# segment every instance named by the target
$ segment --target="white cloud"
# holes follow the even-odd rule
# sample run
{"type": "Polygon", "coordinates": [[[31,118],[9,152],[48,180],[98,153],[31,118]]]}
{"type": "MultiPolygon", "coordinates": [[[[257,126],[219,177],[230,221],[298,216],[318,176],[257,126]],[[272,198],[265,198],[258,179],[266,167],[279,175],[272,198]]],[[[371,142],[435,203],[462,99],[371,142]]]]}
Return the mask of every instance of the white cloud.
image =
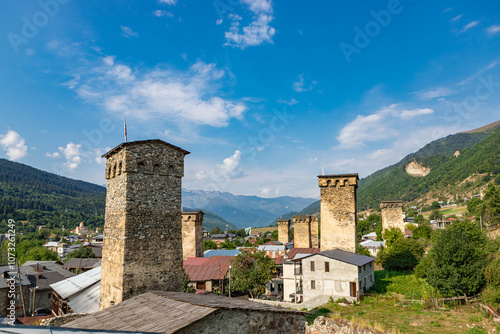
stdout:
{"type": "Polygon", "coordinates": [[[130,27],[124,26],[119,27],[121,28],[122,32],[122,36],[127,38],[134,37],[139,37],[138,33],[134,32],[130,27]]]}
{"type": "Polygon", "coordinates": [[[493,25],[487,28],[487,33],[490,35],[494,35],[500,33],[500,25],[493,25]]]}
{"type": "Polygon", "coordinates": [[[318,82],[316,81],[312,81],[312,83],[306,87],[305,86],[304,74],[300,74],[299,76],[298,74],[298,80],[295,82],[294,82],[292,86],[293,88],[296,92],[301,92],[310,91],[314,88],[312,87],[318,82]]]}
{"type": "Polygon", "coordinates": [[[240,167],[241,153],[239,150],[236,150],[232,156],[225,159],[224,159],[222,164],[218,165],[217,164],[217,169],[220,175],[226,176],[232,179],[242,177],[244,174],[240,167]]]}
{"type": "Polygon", "coordinates": [[[116,113],[131,118],[149,121],[153,118],[172,121],[177,123],[188,122],[192,124],[208,125],[219,127],[227,126],[231,118],[241,118],[247,107],[242,102],[233,102],[216,95],[217,86],[221,79],[226,75],[225,71],[217,69],[215,64],[207,64],[200,61],[194,64],[185,72],[166,68],[138,69],[134,71],[128,66],[121,64],[117,64],[113,57],[104,57],[100,65],[93,68],[83,70],[78,74],[81,78],[78,84],[72,85],[80,97],[91,103],[103,106],[109,113],[116,113]]]}
{"type": "Polygon", "coordinates": [[[153,14],[157,17],[173,17],[173,15],[172,13],[165,10],[156,10],[152,12],[154,13],[153,14]]]}
{"type": "Polygon", "coordinates": [[[46,155],[53,158],[58,158],[62,156],[67,160],[62,164],[72,171],[75,171],[78,166],[83,162],[83,155],[80,151],[81,145],[73,143],[74,142],[69,142],[65,147],[61,147],[63,146],[58,147],[59,152],[55,152],[51,154],[47,153],[46,155]]]}
{"type": "Polygon", "coordinates": [[[362,147],[367,142],[375,142],[395,137],[400,134],[389,125],[390,118],[394,119],[407,120],[421,115],[432,114],[434,111],[428,108],[409,109],[400,109],[396,103],[382,108],[375,113],[366,116],[358,115],[355,120],[346,125],[341,131],[337,139],[340,144],[336,147],[337,149],[362,147]]]}
{"type": "Polygon", "coordinates": [[[434,89],[426,91],[423,91],[415,93],[420,98],[426,100],[428,100],[436,98],[443,97],[451,95],[455,93],[454,91],[448,88],[444,87],[439,87],[434,89]]]}
{"type": "Polygon", "coordinates": [[[21,137],[18,133],[10,129],[5,135],[0,135],[0,144],[6,153],[10,160],[17,160],[21,159],[27,155],[27,147],[25,144],[25,139],[21,137]]]}
{"type": "Polygon", "coordinates": [[[277,101],[280,103],[282,103],[292,106],[290,105],[294,105],[300,102],[295,99],[296,98],[292,98],[289,100],[285,100],[281,99],[277,101]]]}
{"type": "Polygon", "coordinates": [[[159,0],[159,2],[164,4],[171,5],[176,5],[176,4],[178,0],[159,0]]]}
{"type": "Polygon", "coordinates": [[[464,14],[459,14],[461,15],[458,15],[451,19],[450,21],[453,22],[460,20],[463,15],[464,14]]]}
{"type": "Polygon", "coordinates": [[[464,26],[460,32],[462,33],[467,31],[468,30],[472,28],[480,23],[479,21],[473,21],[464,26]]]}
{"type": "Polygon", "coordinates": [[[240,0],[247,5],[252,13],[252,18],[250,23],[246,26],[242,27],[241,20],[243,19],[239,15],[231,13],[227,16],[232,22],[229,31],[225,32],[226,45],[237,47],[243,49],[249,46],[255,46],[267,43],[273,43],[272,39],[276,32],[275,28],[271,27],[270,24],[273,19],[273,9],[271,0],[240,0]]]}

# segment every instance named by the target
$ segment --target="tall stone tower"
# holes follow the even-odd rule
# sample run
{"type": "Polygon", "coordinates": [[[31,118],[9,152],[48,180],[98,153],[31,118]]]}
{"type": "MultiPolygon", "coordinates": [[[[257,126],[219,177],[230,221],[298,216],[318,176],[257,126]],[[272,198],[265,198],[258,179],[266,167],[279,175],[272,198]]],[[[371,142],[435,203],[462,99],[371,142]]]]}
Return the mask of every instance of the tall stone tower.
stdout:
{"type": "Polygon", "coordinates": [[[321,251],[333,250],[337,248],[346,251],[355,253],[357,251],[356,228],[357,222],[356,195],[356,191],[358,184],[358,174],[344,174],[340,175],[318,175],[321,194],[321,251]]]}
{"type": "Polygon", "coordinates": [[[201,210],[196,212],[182,212],[182,237],[183,257],[184,261],[188,257],[203,257],[203,226],[202,226],[204,214],[201,210]]]}
{"type": "Polygon", "coordinates": [[[101,283],[100,284],[100,310],[145,292],[157,290],[168,291],[181,291],[183,279],[182,267],[181,182],[184,172],[184,158],[189,152],[160,140],[144,140],[121,144],[105,154],[107,187],[101,283]]]}
{"type": "Polygon", "coordinates": [[[318,215],[312,215],[311,218],[310,228],[311,236],[311,247],[314,248],[319,248],[319,219],[318,215]]]}
{"type": "Polygon", "coordinates": [[[294,229],[294,248],[311,248],[311,232],[310,228],[311,216],[305,215],[297,215],[293,217],[294,229]]]}
{"type": "Polygon", "coordinates": [[[404,226],[403,209],[403,205],[402,201],[381,201],[380,205],[382,216],[382,227],[384,231],[393,227],[400,229],[404,234],[405,230],[404,226]]]}
{"type": "Polygon", "coordinates": [[[290,220],[288,219],[282,219],[278,220],[278,241],[282,242],[284,245],[290,241],[290,220]]]}

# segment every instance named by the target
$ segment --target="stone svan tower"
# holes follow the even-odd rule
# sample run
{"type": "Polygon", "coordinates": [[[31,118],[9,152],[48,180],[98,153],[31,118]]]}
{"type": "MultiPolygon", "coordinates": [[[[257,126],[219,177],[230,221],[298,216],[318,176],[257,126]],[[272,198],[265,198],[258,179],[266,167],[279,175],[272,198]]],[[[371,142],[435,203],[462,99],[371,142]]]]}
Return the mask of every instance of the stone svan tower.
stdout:
{"type": "Polygon", "coordinates": [[[184,172],[184,158],[189,152],[160,140],[146,140],[122,143],[104,155],[106,159],[106,172],[107,186],[102,271],[100,286],[100,310],[109,307],[137,295],[150,291],[181,291],[183,280],[182,263],[181,182],[184,172]]]}
{"type": "Polygon", "coordinates": [[[403,205],[402,201],[381,201],[380,205],[382,217],[382,227],[384,231],[393,227],[400,229],[404,234],[405,232],[403,212],[403,205]]]}
{"type": "Polygon", "coordinates": [[[321,207],[320,211],[321,221],[321,251],[325,251],[332,250],[337,248],[346,251],[355,253],[357,251],[356,228],[357,223],[356,194],[356,190],[358,186],[358,174],[354,173],[353,174],[331,175],[322,175],[318,176],[321,195],[321,207]]]}
{"type": "Polygon", "coordinates": [[[311,230],[310,226],[311,220],[311,216],[307,215],[293,215],[294,231],[294,248],[311,248],[311,230]]]}
{"type": "Polygon", "coordinates": [[[279,220],[278,221],[278,241],[279,241],[285,245],[286,243],[290,242],[290,220],[288,219],[281,219],[279,220]]]}
{"type": "Polygon", "coordinates": [[[196,212],[182,212],[182,237],[183,257],[184,261],[188,257],[203,257],[203,226],[202,226],[204,214],[201,210],[196,212]]]}
{"type": "Polygon", "coordinates": [[[311,236],[311,247],[314,248],[319,248],[319,219],[318,215],[312,215],[311,218],[310,228],[311,236]]]}

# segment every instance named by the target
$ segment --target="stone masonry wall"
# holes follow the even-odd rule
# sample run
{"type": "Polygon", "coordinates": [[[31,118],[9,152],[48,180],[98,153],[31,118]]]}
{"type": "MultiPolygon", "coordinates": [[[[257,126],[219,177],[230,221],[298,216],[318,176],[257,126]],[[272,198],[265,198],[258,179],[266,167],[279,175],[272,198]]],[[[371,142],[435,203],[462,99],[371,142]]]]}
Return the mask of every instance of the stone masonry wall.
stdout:
{"type": "Polygon", "coordinates": [[[314,248],[319,248],[319,217],[316,215],[312,215],[314,216],[311,216],[310,230],[311,236],[311,247],[314,248]]]}
{"type": "Polygon", "coordinates": [[[393,227],[400,229],[403,233],[405,232],[403,214],[403,206],[402,201],[382,201],[380,205],[382,216],[382,225],[384,231],[393,227]]]}
{"type": "Polygon", "coordinates": [[[179,334],[189,334],[194,333],[203,334],[220,333],[243,334],[257,333],[266,334],[284,334],[295,333],[293,334],[305,333],[306,321],[304,314],[288,313],[282,313],[262,311],[261,312],[255,311],[232,310],[222,309],[215,312],[194,323],[175,332],[179,334]]]}
{"type": "Polygon", "coordinates": [[[297,215],[293,217],[294,229],[294,248],[311,248],[311,230],[310,226],[311,220],[311,216],[307,215],[297,215]]]}
{"type": "Polygon", "coordinates": [[[290,220],[288,219],[281,219],[283,220],[278,220],[278,241],[282,242],[284,245],[290,241],[290,220]]]}
{"type": "Polygon", "coordinates": [[[356,212],[356,191],[358,184],[358,174],[345,174],[341,175],[323,175],[319,176],[319,185],[321,193],[321,252],[338,248],[342,250],[355,253],[357,249],[356,234],[357,217],[356,212]]]}
{"type": "Polygon", "coordinates": [[[202,227],[204,213],[201,211],[196,212],[182,212],[182,235],[183,257],[184,261],[188,257],[203,257],[203,225],[202,227]]]}
{"type": "Polygon", "coordinates": [[[106,169],[107,189],[101,285],[100,310],[147,291],[180,291],[182,287],[181,179],[184,172],[184,156],[188,153],[159,140],[124,143],[118,150],[107,155],[106,169]]]}

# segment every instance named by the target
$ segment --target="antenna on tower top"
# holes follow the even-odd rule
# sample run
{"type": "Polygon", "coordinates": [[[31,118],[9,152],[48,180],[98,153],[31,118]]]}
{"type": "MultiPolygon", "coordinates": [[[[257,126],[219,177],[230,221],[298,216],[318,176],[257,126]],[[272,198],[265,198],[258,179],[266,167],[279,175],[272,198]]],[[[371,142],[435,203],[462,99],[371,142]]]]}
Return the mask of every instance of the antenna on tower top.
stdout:
{"type": "Polygon", "coordinates": [[[124,132],[125,142],[127,142],[127,129],[126,122],[126,118],[124,118],[124,132]]]}

